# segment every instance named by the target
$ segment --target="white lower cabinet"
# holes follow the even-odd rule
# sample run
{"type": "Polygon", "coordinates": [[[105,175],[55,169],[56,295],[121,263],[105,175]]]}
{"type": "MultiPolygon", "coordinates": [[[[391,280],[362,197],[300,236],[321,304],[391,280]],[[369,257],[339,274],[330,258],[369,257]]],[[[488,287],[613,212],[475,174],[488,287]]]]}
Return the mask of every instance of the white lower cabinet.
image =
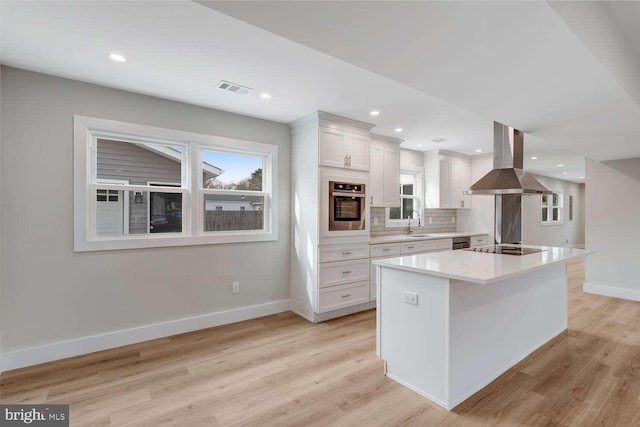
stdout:
{"type": "Polygon", "coordinates": [[[363,303],[369,302],[370,297],[369,292],[369,280],[324,288],[319,289],[319,313],[323,313],[363,303]]]}
{"type": "Polygon", "coordinates": [[[318,282],[318,298],[317,313],[324,313],[351,306],[369,302],[369,243],[358,243],[356,244],[344,244],[324,245],[319,247],[318,282]]]}
{"type": "Polygon", "coordinates": [[[482,236],[472,236],[470,239],[470,246],[473,247],[484,246],[488,245],[488,238],[487,234],[482,236]]]}

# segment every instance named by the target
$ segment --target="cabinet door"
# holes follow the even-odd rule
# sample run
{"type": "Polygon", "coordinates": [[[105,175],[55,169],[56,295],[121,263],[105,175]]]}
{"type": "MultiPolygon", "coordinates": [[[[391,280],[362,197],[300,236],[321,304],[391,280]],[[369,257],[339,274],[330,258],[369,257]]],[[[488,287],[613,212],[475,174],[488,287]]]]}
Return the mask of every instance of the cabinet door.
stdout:
{"type": "Polygon", "coordinates": [[[451,197],[452,190],[451,173],[451,166],[449,160],[440,160],[440,169],[439,173],[440,177],[440,208],[452,208],[451,197]]]}
{"type": "Polygon", "coordinates": [[[319,148],[319,165],[328,166],[341,168],[345,168],[345,152],[346,134],[339,130],[321,127],[319,137],[320,141],[319,148]]]}
{"type": "Polygon", "coordinates": [[[400,202],[400,150],[396,147],[385,147],[384,152],[384,163],[383,202],[384,206],[398,206],[400,202]]]}
{"type": "Polygon", "coordinates": [[[370,141],[369,137],[355,134],[347,134],[346,154],[349,156],[350,162],[348,168],[358,170],[369,171],[370,165],[370,141]]]}
{"type": "Polygon", "coordinates": [[[464,190],[468,189],[471,183],[471,165],[463,162],[453,161],[451,163],[451,192],[450,199],[451,207],[458,208],[471,208],[471,200],[470,196],[464,194],[464,190]]]}
{"type": "Polygon", "coordinates": [[[371,142],[371,157],[369,187],[368,191],[370,198],[370,204],[373,206],[384,206],[384,195],[385,179],[384,174],[385,170],[384,157],[384,145],[377,142],[371,142]]]}

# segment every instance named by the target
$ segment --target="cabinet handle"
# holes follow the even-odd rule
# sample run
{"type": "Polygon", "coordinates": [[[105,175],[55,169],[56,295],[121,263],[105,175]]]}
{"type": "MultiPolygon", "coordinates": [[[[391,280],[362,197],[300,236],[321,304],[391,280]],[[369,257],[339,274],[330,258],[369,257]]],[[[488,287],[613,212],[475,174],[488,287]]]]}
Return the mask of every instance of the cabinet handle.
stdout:
{"type": "Polygon", "coordinates": [[[340,297],[345,298],[351,297],[351,294],[345,294],[340,297]]]}
{"type": "Polygon", "coordinates": [[[461,203],[461,207],[464,207],[464,200],[462,200],[461,203]]]}
{"type": "Polygon", "coordinates": [[[371,205],[375,204],[374,203],[374,198],[375,197],[371,196],[371,205]]]}
{"type": "Polygon", "coordinates": [[[343,271],[342,274],[350,274],[353,272],[349,270],[345,270],[347,271],[343,271]]]}
{"type": "Polygon", "coordinates": [[[353,253],[351,252],[342,252],[342,255],[350,255],[353,253]]]}
{"type": "Polygon", "coordinates": [[[391,250],[390,248],[385,248],[384,247],[383,252],[387,252],[391,250]]]}
{"type": "Polygon", "coordinates": [[[410,249],[414,249],[416,247],[412,246],[409,246],[406,248],[410,249]]]}
{"type": "Polygon", "coordinates": [[[351,155],[348,155],[348,167],[351,167],[351,155]]]}

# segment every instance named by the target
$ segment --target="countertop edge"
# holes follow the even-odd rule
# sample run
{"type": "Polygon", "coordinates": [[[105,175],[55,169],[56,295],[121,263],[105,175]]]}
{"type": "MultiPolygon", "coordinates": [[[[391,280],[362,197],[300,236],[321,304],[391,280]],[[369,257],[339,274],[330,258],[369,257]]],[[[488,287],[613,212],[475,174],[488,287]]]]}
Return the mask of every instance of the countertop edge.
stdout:
{"type": "MultiPolygon", "coordinates": [[[[416,237],[411,237],[411,235],[401,234],[397,235],[379,236],[370,237],[369,245],[393,243],[402,243],[412,241],[437,240],[450,239],[456,237],[463,237],[467,236],[469,237],[490,235],[486,232],[468,233],[459,233],[442,233],[442,236],[416,237]]],[[[426,234],[438,234],[436,233],[423,233],[426,234]]]]}
{"type": "MultiPolygon", "coordinates": [[[[389,259],[372,260],[373,264],[384,267],[413,272],[420,274],[428,275],[479,284],[486,285],[498,282],[551,266],[560,263],[565,263],[572,260],[582,258],[595,252],[585,250],[584,252],[567,256],[538,265],[526,268],[522,270],[486,279],[469,276],[465,276],[434,270],[430,270],[422,268],[393,264],[389,263],[389,259]]],[[[430,254],[426,254],[406,255],[404,256],[424,256],[430,254]]]]}

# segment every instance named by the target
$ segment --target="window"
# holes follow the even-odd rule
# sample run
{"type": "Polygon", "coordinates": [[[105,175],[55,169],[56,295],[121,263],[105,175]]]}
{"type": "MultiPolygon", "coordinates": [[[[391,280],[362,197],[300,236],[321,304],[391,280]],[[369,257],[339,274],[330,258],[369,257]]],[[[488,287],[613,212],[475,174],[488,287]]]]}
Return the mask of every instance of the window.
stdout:
{"type": "Polygon", "coordinates": [[[559,225],[563,223],[563,216],[562,212],[563,208],[563,200],[562,193],[556,192],[550,195],[541,195],[541,225],[559,225]]]}
{"type": "Polygon", "coordinates": [[[164,246],[277,240],[276,188],[277,146],[273,145],[150,127],[87,117],[75,116],[74,121],[74,205],[75,223],[74,238],[76,251],[119,249],[164,246]]]}
{"type": "Polygon", "coordinates": [[[421,192],[420,179],[421,175],[419,172],[403,171],[400,176],[400,206],[387,208],[385,225],[388,227],[394,227],[407,226],[409,218],[412,225],[418,225],[422,205],[420,196],[421,192]]]}

